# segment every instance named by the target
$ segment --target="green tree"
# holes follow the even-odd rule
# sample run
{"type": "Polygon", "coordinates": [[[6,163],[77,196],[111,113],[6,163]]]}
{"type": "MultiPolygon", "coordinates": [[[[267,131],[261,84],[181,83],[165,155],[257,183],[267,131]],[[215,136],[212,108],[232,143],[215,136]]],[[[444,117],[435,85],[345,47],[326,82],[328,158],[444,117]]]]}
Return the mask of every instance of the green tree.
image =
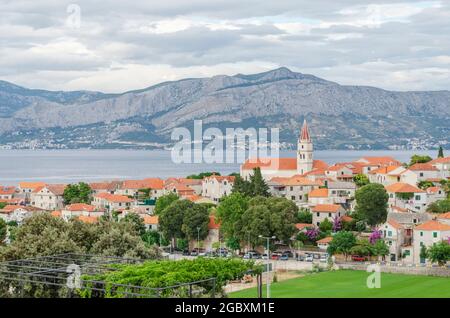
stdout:
{"type": "Polygon", "coordinates": [[[181,238],[185,238],[185,234],[182,230],[184,219],[184,215],[187,210],[192,208],[194,204],[188,200],[176,200],[169,205],[160,212],[159,219],[159,226],[165,237],[172,239],[181,238]]]}
{"type": "Polygon", "coordinates": [[[321,231],[326,233],[331,231],[333,226],[333,223],[327,218],[326,218],[321,222],[320,223],[319,227],[320,231],[321,231]]]}
{"type": "Polygon", "coordinates": [[[234,237],[229,237],[226,241],[226,246],[233,251],[240,249],[240,244],[239,239],[238,239],[234,237]]]}
{"type": "Polygon", "coordinates": [[[202,172],[202,173],[190,175],[187,176],[187,179],[202,179],[206,177],[208,177],[214,175],[220,176],[221,174],[217,172],[202,172]]]}
{"type": "Polygon", "coordinates": [[[417,163],[426,163],[432,160],[433,160],[430,156],[426,155],[418,155],[416,154],[411,157],[409,165],[413,165],[417,163]]]}
{"type": "Polygon", "coordinates": [[[450,244],[445,241],[441,241],[431,246],[428,250],[428,256],[430,260],[434,263],[438,262],[437,263],[441,266],[444,266],[450,259],[450,244]]]}
{"type": "Polygon", "coordinates": [[[252,195],[255,196],[261,196],[268,197],[270,196],[269,189],[268,185],[267,184],[262,176],[260,168],[259,167],[253,169],[253,173],[250,177],[250,181],[253,192],[252,195]]]}
{"type": "Polygon", "coordinates": [[[251,183],[249,181],[245,180],[239,175],[237,176],[236,176],[233,184],[232,193],[239,193],[243,195],[243,196],[247,196],[249,197],[253,195],[253,192],[251,183]]]}
{"type": "Polygon", "coordinates": [[[141,217],[136,213],[127,213],[123,219],[122,218],[121,222],[127,222],[131,224],[134,228],[137,233],[142,236],[145,234],[146,230],[145,224],[144,223],[144,219],[141,217]]]}
{"type": "Polygon", "coordinates": [[[161,243],[162,245],[162,241],[161,236],[159,232],[154,230],[147,230],[142,236],[141,235],[142,239],[147,246],[160,245],[160,240],[161,238],[161,243]]]}
{"type": "Polygon", "coordinates": [[[420,259],[421,263],[425,263],[425,261],[428,257],[428,251],[425,245],[422,245],[420,251],[420,259]]]}
{"type": "Polygon", "coordinates": [[[378,240],[377,240],[373,246],[373,251],[374,255],[379,256],[381,256],[384,261],[387,255],[389,255],[389,247],[384,240],[380,239],[378,240]]]}
{"type": "Polygon", "coordinates": [[[5,202],[0,202],[0,209],[2,209],[7,206],[7,203],[5,202]]]}
{"type": "Polygon", "coordinates": [[[192,204],[192,206],[185,210],[183,220],[182,230],[186,236],[190,240],[198,239],[202,240],[206,238],[209,231],[208,227],[209,221],[209,214],[207,208],[204,206],[196,204],[192,204]]]}
{"type": "Polygon", "coordinates": [[[173,193],[169,193],[158,198],[156,201],[154,212],[154,214],[159,215],[163,212],[162,211],[172,204],[173,202],[178,200],[179,198],[177,194],[173,193]]]}
{"type": "Polygon", "coordinates": [[[259,235],[268,236],[276,236],[277,239],[288,243],[293,235],[296,231],[295,225],[298,208],[293,202],[285,198],[271,197],[255,197],[249,201],[249,206],[240,219],[236,224],[236,229],[237,237],[242,241],[247,241],[250,237],[250,243],[254,246],[262,243],[258,237],[259,235]]]}
{"type": "Polygon", "coordinates": [[[444,158],[444,154],[443,147],[441,146],[439,146],[438,154],[438,158],[444,158]]]}
{"type": "Polygon", "coordinates": [[[434,213],[445,213],[449,211],[450,211],[450,199],[446,199],[442,200],[439,200],[432,203],[427,207],[427,212],[434,213]]]}
{"type": "Polygon", "coordinates": [[[176,244],[178,249],[183,250],[187,250],[189,246],[188,240],[187,239],[179,238],[178,238],[176,242],[178,243],[176,244]]]}
{"type": "Polygon", "coordinates": [[[353,179],[354,183],[359,187],[365,186],[366,185],[370,183],[369,179],[366,175],[362,174],[358,174],[353,177],[353,179]]]}
{"type": "Polygon", "coordinates": [[[235,236],[235,224],[239,221],[243,214],[248,208],[248,198],[239,192],[233,192],[232,194],[223,198],[218,206],[216,210],[216,216],[221,224],[221,231],[227,238],[235,236]]]}
{"type": "Polygon", "coordinates": [[[65,205],[66,204],[83,203],[89,204],[91,202],[92,198],[92,190],[88,184],[81,182],[78,184],[71,184],[67,186],[64,190],[63,196],[65,205]]]}
{"type": "Polygon", "coordinates": [[[327,252],[331,255],[338,253],[344,254],[346,261],[347,259],[352,247],[356,245],[356,239],[353,233],[345,231],[340,231],[333,236],[333,239],[329,244],[327,252]]]}
{"type": "Polygon", "coordinates": [[[7,236],[8,228],[7,224],[4,220],[0,218],[0,245],[2,245],[5,240],[7,236]]]}
{"type": "Polygon", "coordinates": [[[385,222],[387,217],[388,199],[388,195],[383,185],[375,183],[364,186],[357,190],[355,196],[357,205],[355,211],[362,219],[366,221],[369,225],[374,226],[385,222]]]}
{"type": "Polygon", "coordinates": [[[429,181],[421,181],[419,182],[418,183],[418,187],[423,190],[425,190],[429,188],[429,187],[433,187],[435,185],[431,182],[429,181]]]}
{"type": "Polygon", "coordinates": [[[312,224],[312,220],[313,216],[311,212],[307,209],[303,208],[301,208],[298,213],[297,216],[297,222],[300,223],[312,224]]]}

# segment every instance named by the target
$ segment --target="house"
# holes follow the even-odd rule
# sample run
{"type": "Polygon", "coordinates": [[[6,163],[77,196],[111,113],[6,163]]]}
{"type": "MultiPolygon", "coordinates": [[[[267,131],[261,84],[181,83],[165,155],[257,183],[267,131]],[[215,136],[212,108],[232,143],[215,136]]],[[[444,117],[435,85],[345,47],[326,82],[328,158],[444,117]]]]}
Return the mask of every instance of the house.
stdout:
{"type": "Polygon", "coordinates": [[[406,228],[401,224],[392,218],[388,218],[386,222],[379,229],[382,233],[383,238],[389,247],[389,257],[390,261],[398,261],[402,259],[406,261],[412,262],[412,254],[409,249],[403,249],[406,247],[411,247],[412,239],[412,228],[406,228]]]}
{"type": "Polygon", "coordinates": [[[284,197],[294,202],[299,206],[307,206],[308,200],[308,194],[313,190],[318,188],[324,184],[319,181],[312,180],[308,178],[299,175],[295,175],[295,176],[287,178],[283,177],[275,177],[269,180],[267,183],[269,187],[269,192],[274,196],[280,197],[284,197]]]}
{"type": "Polygon", "coordinates": [[[416,174],[418,182],[423,181],[439,179],[441,175],[441,173],[436,167],[429,163],[417,163],[409,167],[409,170],[416,174]]]}
{"type": "Polygon", "coordinates": [[[81,215],[77,217],[78,220],[84,223],[94,224],[99,222],[99,217],[93,216],[92,216],[81,215]]]}
{"type": "Polygon", "coordinates": [[[231,194],[234,183],[235,177],[233,176],[221,176],[213,175],[208,177],[203,178],[202,183],[202,196],[210,199],[214,201],[214,202],[218,202],[221,198],[227,195],[231,194]]]}
{"type": "Polygon", "coordinates": [[[388,205],[392,207],[393,206],[402,208],[407,209],[414,212],[425,212],[427,205],[427,192],[415,186],[409,184],[403,183],[395,183],[384,187],[389,195],[388,205]]]}
{"type": "Polygon", "coordinates": [[[450,156],[447,157],[434,159],[428,163],[438,169],[439,173],[439,178],[442,179],[446,179],[450,178],[450,156]]]}
{"type": "Polygon", "coordinates": [[[340,219],[341,217],[345,215],[345,211],[343,207],[341,205],[335,204],[319,204],[315,206],[311,209],[311,210],[313,217],[313,224],[317,226],[326,219],[328,219],[331,223],[336,218],[340,219]]]}
{"type": "Polygon", "coordinates": [[[300,232],[305,232],[307,229],[315,227],[314,226],[313,224],[305,223],[298,223],[296,224],[295,225],[296,229],[300,232]]]}
{"type": "Polygon", "coordinates": [[[200,195],[202,195],[202,189],[203,191],[202,184],[203,180],[201,179],[180,178],[169,178],[165,180],[164,184],[166,189],[167,189],[172,186],[176,185],[180,185],[180,186],[189,188],[193,190],[193,194],[200,195]]]}
{"type": "Polygon", "coordinates": [[[6,222],[14,221],[20,224],[27,218],[31,216],[35,213],[44,212],[44,210],[37,208],[29,206],[8,205],[1,209],[0,210],[0,218],[1,218],[6,222]]]}
{"type": "Polygon", "coordinates": [[[1,186],[0,184],[0,200],[11,200],[13,199],[16,192],[16,187],[10,186],[1,186]]]}
{"type": "Polygon", "coordinates": [[[329,167],[325,162],[313,159],[313,144],[306,120],[305,120],[301,129],[300,135],[298,139],[297,148],[297,154],[295,158],[249,158],[240,166],[240,175],[244,180],[248,180],[253,173],[253,168],[260,168],[263,178],[267,181],[275,177],[291,177],[297,175],[302,175],[310,172],[316,169],[325,169],[329,167]]]}
{"type": "Polygon", "coordinates": [[[195,195],[195,190],[190,187],[181,183],[170,183],[170,184],[165,187],[165,188],[167,192],[171,192],[176,194],[180,197],[190,197],[194,195],[195,195]]]}
{"type": "Polygon", "coordinates": [[[414,185],[417,184],[418,179],[416,174],[412,171],[401,166],[383,166],[367,173],[370,183],[379,183],[385,185],[389,185],[395,183],[406,183],[414,185]]]}
{"type": "Polygon", "coordinates": [[[308,205],[310,206],[314,206],[320,204],[331,204],[333,203],[331,199],[330,197],[329,199],[329,190],[326,188],[318,188],[310,191],[308,195],[308,205]]]}
{"type": "Polygon", "coordinates": [[[63,196],[66,185],[58,184],[51,184],[40,187],[34,189],[30,196],[30,205],[38,208],[51,211],[52,210],[62,209],[64,205],[64,200],[63,196]]]}
{"type": "Polygon", "coordinates": [[[329,246],[329,243],[334,239],[330,236],[328,236],[324,238],[319,240],[316,242],[317,246],[320,250],[327,250],[329,246]]]}
{"type": "Polygon", "coordinates": [[[379,168],[385,166],[402,166],[401,162],[398,161],[392,157],[388,156],[378,157],[373,157],[369,156],[367,157],[363,157],[355,161],[355,164],[359,164],[361,167],[361,173],[366,174],[366,175],[371,171],[379,168]]]}
{"type": "Polygon", "coordinates": [[[145,215],[143,216],[144,224],[147,230],[152,230],[157,231],[158,229],[159,221],[159,217],[157,216],[153,216],[145,215]]]}
{"type": "Polygon", "coordinates": [[[350,204],[355,197],[356,187],[355,183],[351,182],[333,181],[327,181],[326,183],[328,190],[328,196],[333,204],[350,204]]]}
{"type": "Polygon", "coordinates": [[[440,187],[436,186],[431,186],[433,187],[429,187],[425,190],[427,194],[427,205],[428,205],[439,200],[442,200],[446,198],[447,196],[446,192],[440,187]]]}
{"type": "Polygon", "coordinates": [[[431,220],[426,222],[415,227],[413,233],[414,259],[414,263],[424,263],[427,261],[419,256],[423,245],[427,248],[440,241],[448,241],[450,237],[450,224],[442,223],[436,220],[431,220]]]}
{"type": "Polygon", "coordinates": [[[107,193],[114,194],[114,192],[118,189],[122,182],[118,181],[113,181],[111,182],[106,182],[90,183],[89,185],[92,191],[93,195],[101,193],[107,193]]]}
{"type": "Polygon", "coordinates": [[[33,193],[36,189],[44,187],[46,184],[43,182],[20,182],[18,186],[18,191],[25,200],[27,201],[30,199],[31,193],[33,193]]]}
{"type": "Polygon", "coordinates": [[[70,218],[82,216],[95,217],[100,217],[104,215],[105,213],[105,209],[103,208],[95,207],[97,206],[81,203],[77,203],[75,204],[67,205],[66,207],[61,210],[61,217],[66,221],[70,219],[70,218]]]}
{"type": "Polygon", "coordinates": [[[328,167],[325,171],[325,175],[326,177],[336,181],[344,181],[351,182],[353,179],[353,169],[345,164],[335,164],[335,165],[328,167]]]}
{"type": "Polygon", "coordinates": [[[151,198],[157,198],[165,194],[164,187],[164,181],[159,178],[148,178],[141,180],[125,180],[114,193],[120,195],[129,196],[137,198],[139,190],[146,189],[151,189],[149,194],[151,198]]]}
{"type": "Polygon", "coordinates": [[[93,196],[93,200],[92,204],[99,209],[104,209],[108,212],[117,211],[122,211],[130,208],[134,206],[135,200],[123,195],[114,194],[106,193],[100,193],[93,196]]]}
{"type": "Polygon", "coordinates": [[[437,221],[441,223],[443,223],[449,225],[450,225],[450,211],[448,212],[439,214],[437,217],[437,221]]]}

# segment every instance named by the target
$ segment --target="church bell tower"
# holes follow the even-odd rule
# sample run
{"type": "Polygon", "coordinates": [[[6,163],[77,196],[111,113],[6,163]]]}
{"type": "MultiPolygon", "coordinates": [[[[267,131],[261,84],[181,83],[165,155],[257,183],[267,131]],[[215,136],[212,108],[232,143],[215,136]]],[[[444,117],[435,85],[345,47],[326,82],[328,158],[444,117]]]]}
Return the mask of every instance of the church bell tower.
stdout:
{"type": "Polygon", "coordinates": [[[305,118],[301,131],[298,142],[297,157],[297,173],[302,174],[307,173],[313,169],[313,144],[311,140],[309,129],[305,118]]]}

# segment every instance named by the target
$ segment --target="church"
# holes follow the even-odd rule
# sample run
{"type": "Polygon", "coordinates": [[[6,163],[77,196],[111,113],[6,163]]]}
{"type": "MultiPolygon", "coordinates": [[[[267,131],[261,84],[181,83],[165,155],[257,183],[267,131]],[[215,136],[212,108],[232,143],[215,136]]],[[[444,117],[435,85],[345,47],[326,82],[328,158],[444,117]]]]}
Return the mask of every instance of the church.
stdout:
{"type": "Polygon", "coordinates": [[[288,158],[260,158],[251,160],[247,159],[240,167],[240,173],[242,177],[247,180],[253,172],[253,169],[259,167],[264,178],[267,181],[275,177],[290,177],[304,175],[314,170],[323,170],[328,168],[328,165],[322,161],[313,159],[313,144],[308,125],[305,118],[298,140],[296,157],[288,158]]]}

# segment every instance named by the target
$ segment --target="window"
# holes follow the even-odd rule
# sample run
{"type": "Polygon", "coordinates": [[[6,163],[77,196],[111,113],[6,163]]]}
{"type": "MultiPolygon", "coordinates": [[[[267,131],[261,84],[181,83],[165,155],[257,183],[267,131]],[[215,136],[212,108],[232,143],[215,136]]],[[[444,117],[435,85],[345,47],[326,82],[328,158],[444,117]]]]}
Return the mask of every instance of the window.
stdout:
{"type": "Polygon", "coordinates": [[[320,215],[319,211],[318,213],[317,211],[316,216],[319,217],[320,215]]]}
{"type": "Polygon", "coordinates": [[[406,256],[410,256],[410,250],[404,250],[404,255],[406,256]]]}
{"type": "Polygon", "coordinates": [[[293,186],[290,186],[290,191],[293,191],[293,186]]]}
{"type": "Polygon", "coordinates": [[[423,236],[423,232],[421,230],[420,235],[422,238],[423,236]]]}
{"type": "Polygon", "coordinates": [[[389,237],[392,236],[392,231],[388,231],[388,235],[389,237]]]}
{"type": "Polygon", "coordinates": [[[439,234],[437,232],[433,232],[433,238],[437,238],[437,234],[439,234]]]}
{"type": "Polygon", "coordinates": [[[331,217],[331,213],[328,213],[328,216],[331,217]]]}
{"type": "Polygon", "coordinates": [[[421,196],[420,195],[416,195],[415,198],[416,201],[421,200],[421,196]]]}
{"type": "Polygon", "coordinates": [[[295,200],[295,196],[291,196],[291,200],[295,200]]]}

